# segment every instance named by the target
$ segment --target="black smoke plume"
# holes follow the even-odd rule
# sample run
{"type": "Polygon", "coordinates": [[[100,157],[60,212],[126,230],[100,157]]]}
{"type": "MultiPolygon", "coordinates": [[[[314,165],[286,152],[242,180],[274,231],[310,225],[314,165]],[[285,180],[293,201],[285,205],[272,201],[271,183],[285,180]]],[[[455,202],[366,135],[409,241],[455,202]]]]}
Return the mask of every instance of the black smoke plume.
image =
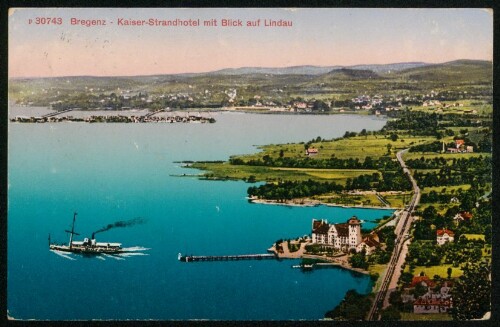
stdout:
{"type": "Polygon", "coordinates": [[[142,224],[146,222],[146,219],[139,217],[133,219],[125,221],[118,221],[114,223],[108,225],[92,233],[92,238],[94,238],[94,234],[104,232],[109,230],[113,228],[124,227],[130,227],[135,225],[142,224]]]}

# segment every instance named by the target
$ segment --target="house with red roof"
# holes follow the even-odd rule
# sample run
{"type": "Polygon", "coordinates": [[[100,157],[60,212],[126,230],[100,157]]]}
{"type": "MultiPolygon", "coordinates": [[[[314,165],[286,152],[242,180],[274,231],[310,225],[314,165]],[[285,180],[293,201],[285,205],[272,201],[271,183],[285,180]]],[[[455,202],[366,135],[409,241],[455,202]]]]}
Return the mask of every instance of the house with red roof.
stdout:
{"type": "Polygon", "coordinates": [[[414,276],[410,285],[410,288],[414,288],[416,285],[420,284],[425,287],[433,287],[435,286],[435,282],[430,279],[429,277],[424,275],[425,276],[414,276]]]}
{"type": "Polygon", "coordinates": [[[448,242],[453,242],[454,240],[454,232],[450,230],[446,229],[438,229],[436,233],[437,235],[437,239],[436,237],[437,243],[438,245],[442,245],[448,242]]]}
{"type": "Polygon", "coordinates": [[[380,244],[378,240],[378,236],[371,234],[365,237],[364,237],[362,242],[357,245],[356,250],[358,253],[363,251],[364,249],[367,256],[371,254],[379,247],[380,247],[380,244]]]}
{"type": "Polygon", "coordinates": [[[456,225],[463,221],[467,221],[471,220],[473,216],[472,213],[471,213],[467,211],[460,211],[460,212],[456,214],[453,218],[456,225]]]}
{"type": "Polygon", "coordinates": [[[306,149],[306,155],[309,156],[313,156],[318,154],[318,149],[314,148],[310,148],[306,149]]]}
{"type": "Polygon", "coordinates": [[[464,146],[465,142],[463,139],[458,139],[456,140],[455,141],[455,145],[458,150],[459,148],[464,146]]]}

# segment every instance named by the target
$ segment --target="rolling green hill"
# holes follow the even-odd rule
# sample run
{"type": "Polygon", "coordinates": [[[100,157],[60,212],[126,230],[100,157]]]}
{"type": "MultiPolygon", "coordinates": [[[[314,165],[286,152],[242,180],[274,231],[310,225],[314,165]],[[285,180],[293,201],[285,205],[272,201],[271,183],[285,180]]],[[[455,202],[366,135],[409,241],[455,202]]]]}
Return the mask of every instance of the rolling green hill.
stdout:
{"type": "Polygon", "coordinates": [[[492,84],[492,63],[488,61],[470,60],[458,60],[450,62],[408,69],[397,72],[393,75],[407,80],[422,81],[433,81],[454,84],[459,83],[482,84],[492,84]]]}
{"type": "Polygon", "coordinates": [[[182,98],[192,102],[199,106],[212,106],[223,105],[230,100],[241,105],[250,105],[254,99],[281,104],[298,98],[346,100],[361,94],[412,95],[425,94],[431,90],[453,92],[463,92],[484,97],[492,97],[492,63],[488,61],[470,60],[459,60],[440,64],[404,63],[385,65],[362,65],[347,67],[338,67],[300,66],[280,68],[249,68],[227,69],[214,72],[168,75],[109,77],[79,76],[47,78],[17,78],[9,80],[9,100],[45,106],[52,102],[72,100],[79,102],[86,98],[95,98],[112,95],[125,96],[132,94],[144,96],[182,98]]]}

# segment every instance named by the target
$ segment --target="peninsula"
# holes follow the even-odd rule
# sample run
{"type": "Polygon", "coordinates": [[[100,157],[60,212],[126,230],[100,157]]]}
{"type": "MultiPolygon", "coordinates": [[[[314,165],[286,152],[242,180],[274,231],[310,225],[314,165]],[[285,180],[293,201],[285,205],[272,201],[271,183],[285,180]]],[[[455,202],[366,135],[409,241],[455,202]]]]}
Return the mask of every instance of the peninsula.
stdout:
{"type": "MultiPolygon", "coordinates": [[[[242,180],[254,185],[248,187],[248,198],[251,203],[310,206],[322,204],[330,205],[379,207],[399,209],[394,216],[381,222],[374,230],[356,233],[353,237],[357,242],[343,246],[334,240],[350,239],[349,235],[340,235],[345,227],[329,224],[325,221],[314,221],[310,237],[276,241],[269,250],[281,258],[302,258],[303,262],[299,267],[310,269],[331,264],[369,274],[375,282],[372,294],[359,297],[369,299],[370,305],[357,317],[369,320],[390,319],[418,319],[423,314],[436,314],[435,319],[448,319],[467,311],[464,296],[473,290],[475,277],[491,268],[491,195],[492,107],[477,104],[473,114],[458,109],[445,113],[423,106],[386,113],[389,119],[380,131],[346,132],[343,137],[327,140],[320,137],[302,143],[263,145],[255,154],[231,156],[227,161],[205,162],[188,162],[185,167],[204,170],[198,177],[211,180],[242,180]],[[425,302],[432,298],[439,309],[435,312],[426,308],[425,302]]],[[[478,294],[473,301],[487,301],[486,293],[478,294]]],[[[340,318],[333,309],[325,317],[340,318]]],[[[348,292],[346,300],[359,299],[348,292]]]]}

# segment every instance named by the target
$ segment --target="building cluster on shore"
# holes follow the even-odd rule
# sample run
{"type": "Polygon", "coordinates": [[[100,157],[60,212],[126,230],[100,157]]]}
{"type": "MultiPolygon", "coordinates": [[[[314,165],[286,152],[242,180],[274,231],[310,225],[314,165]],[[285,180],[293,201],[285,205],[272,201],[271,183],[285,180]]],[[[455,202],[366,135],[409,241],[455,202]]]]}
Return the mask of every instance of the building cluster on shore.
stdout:
{"type": "Polygon", "coordinates": [[[59,117],[55,116],[46,117],[48,116],[36,117],[17,116],[9,121],[11,122],[30,123],[44,123],[67,122],[76,122],[99,123],[215,123],[215,118],[208,118],[200,116],[170,116],[166,117],[149,115],[141,116],[106,115],[94,115],[83,118],[68,116],[59,117]]]}
{"type": "Polygon", "coordinates": [[[333,246],[335,249],[347,251],[345,250],[355,249],[360,242],[361,244],[361,224],[359,219],[355,216],[352,216],[346,223],[340,224],[329,224],[327,220],[319,220],[313,219],[312,224],[312,242],[318,244],[333,246]]]}
{"type": "Polygon", "coordinates": [[[406,304],[408,303],[412,305],[414,314],[424,314],[449,313],[453,306],[452,294],[451,290],[453,286],[453,280],[440,280],[439,282],[431,280],[428,276],[414,276],[410,284],[404,286],[402,292],[402,302],[406,304]],[[423,295],[415,296],[415,288],[420,288],[423,295]]]}

